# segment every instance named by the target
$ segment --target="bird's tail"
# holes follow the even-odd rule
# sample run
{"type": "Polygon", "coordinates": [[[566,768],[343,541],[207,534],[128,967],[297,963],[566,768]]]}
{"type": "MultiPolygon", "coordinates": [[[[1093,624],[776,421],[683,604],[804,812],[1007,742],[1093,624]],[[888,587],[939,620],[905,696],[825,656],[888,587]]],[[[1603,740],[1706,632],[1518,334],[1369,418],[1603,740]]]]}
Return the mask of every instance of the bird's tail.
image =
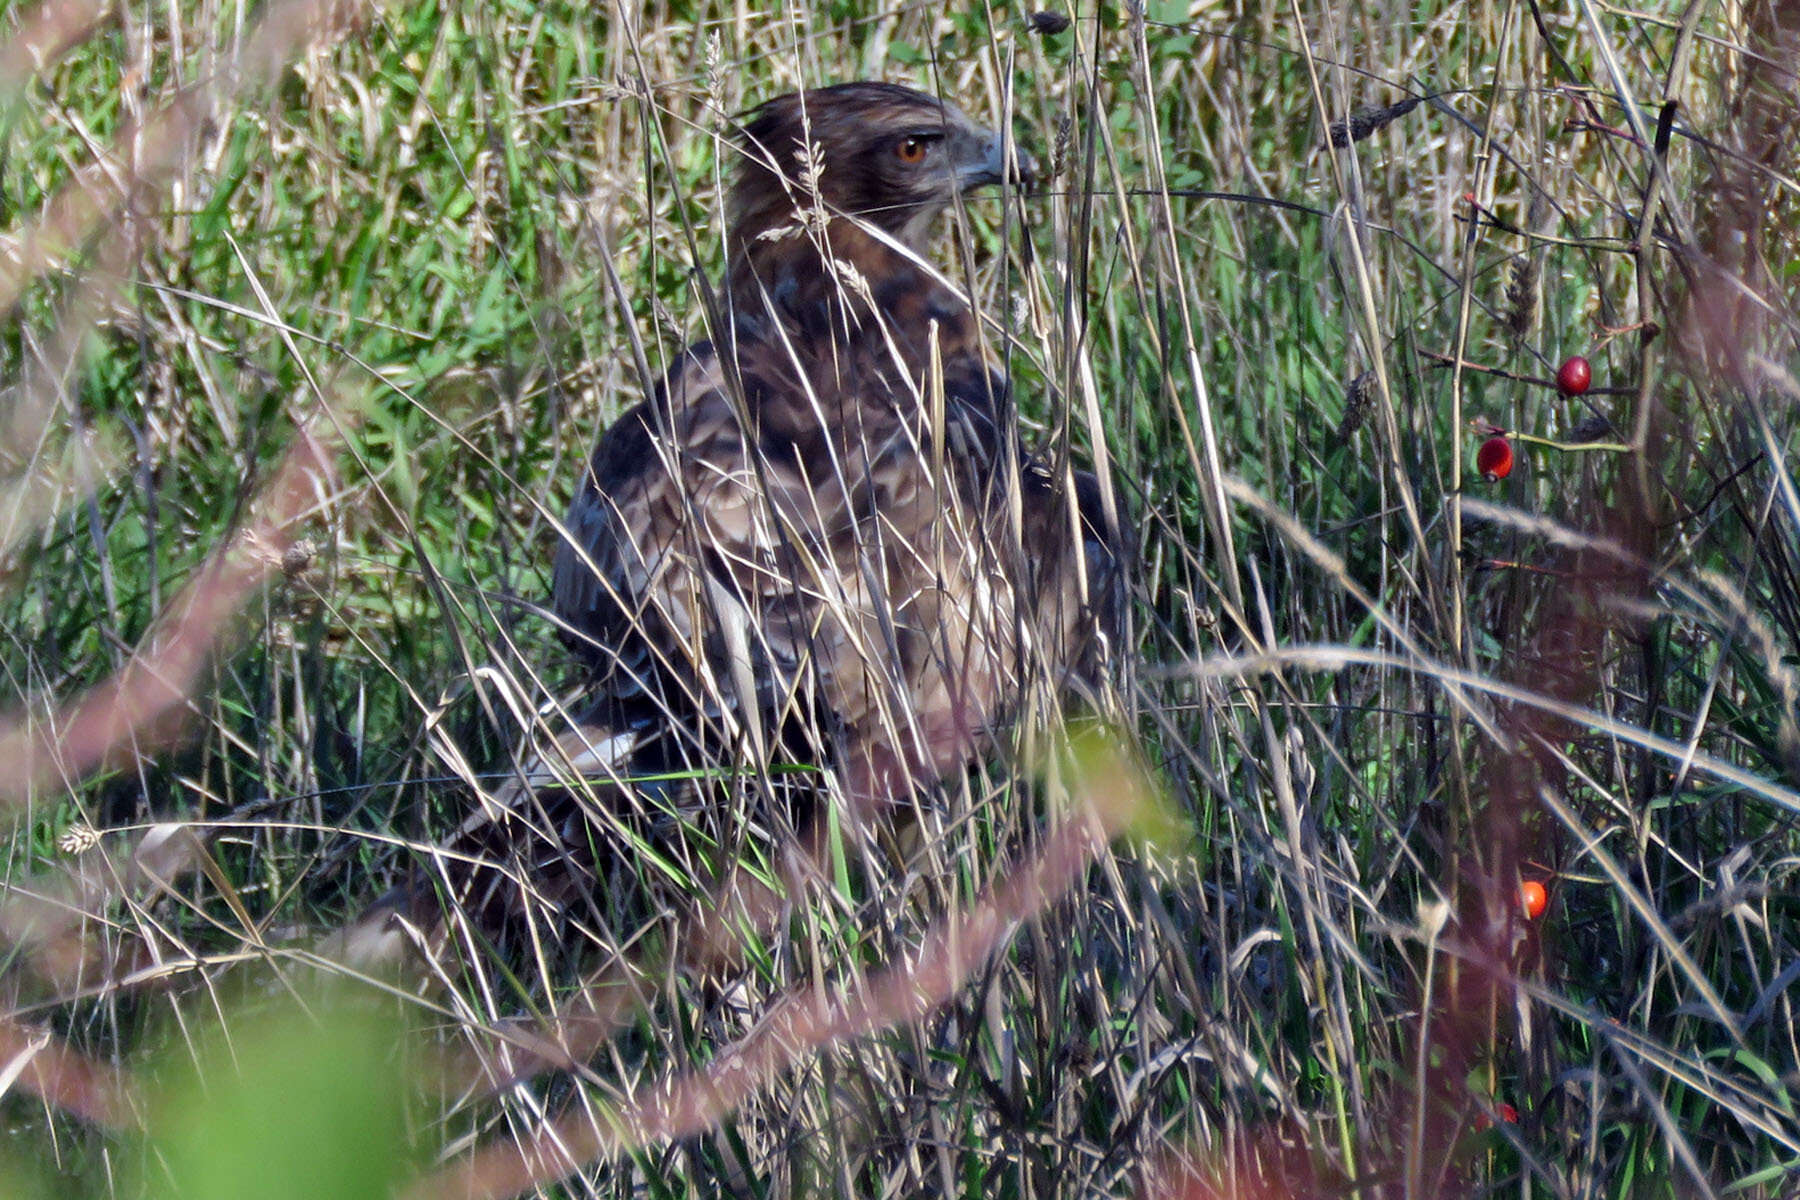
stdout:
{"type": "Polygon", "coordinates": [[[317,953],[334,962],[367,973],[391,973],[422,956],[430,962],[443,948],[455,920],[489,937],[535,915],[554,916],[593,888],[597,869],[596,841],[608,819],[618,819],[618,799],[648,738],[644,731],[583,720],[542,749],[496,789],[476,791],[476,807],[454,831],[429,848],[407,879],[367,906],[359,916],[318,943],[317,953]]]}

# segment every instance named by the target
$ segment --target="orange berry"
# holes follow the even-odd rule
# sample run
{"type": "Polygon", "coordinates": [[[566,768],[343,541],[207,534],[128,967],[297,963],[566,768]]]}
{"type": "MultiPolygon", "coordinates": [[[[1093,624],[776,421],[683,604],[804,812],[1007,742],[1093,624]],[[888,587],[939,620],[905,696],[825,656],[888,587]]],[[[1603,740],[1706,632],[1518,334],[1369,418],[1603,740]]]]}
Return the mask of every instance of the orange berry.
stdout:
{"type": "Polygon", "coordinates": [[[1476,470],[1487,482],[1492,483],[1505,478],[1513,468],[1513,451],[1506,437],[1497,435],[1486,440],[1479,448],[1476,459],[1476,470]]]}
{"type": "Polygon", "coordinates": [[[1521,902],[1526,915],[1530,919],[1536,919],[1545,911],[1548,901],[1547,890],[1542,882],[1534,880],[1526,880],[1521,884],[1520,893],[1521,902]]]}
{"type": "Polygon", "coordinates": [[[1592,374],[1588,360],[1580,356],[1572,356],[1564,361],[1557,372],[1556,383],[1559,392],[1566,397],[1581,395],[1587,392],[1591,384],[1592,374]]]}

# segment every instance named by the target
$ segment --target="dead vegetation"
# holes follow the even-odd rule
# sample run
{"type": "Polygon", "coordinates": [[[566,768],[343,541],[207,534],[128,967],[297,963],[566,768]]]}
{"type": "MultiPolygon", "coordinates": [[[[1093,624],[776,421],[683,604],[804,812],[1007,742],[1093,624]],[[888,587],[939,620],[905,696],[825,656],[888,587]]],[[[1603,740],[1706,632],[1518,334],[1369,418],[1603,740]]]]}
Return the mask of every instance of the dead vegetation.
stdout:
{"type": "Polygon", "coordinates": [[[1401,14],[1226,7],[1073,10],[1066,26],[1023,11],[46,5],[10,16],[0,66],[7,107],[2,287],[9,307],[0,413],[0,785],[14,821],[0,910],[7,1022],[0,1071],[24,1144],[76,1193],[243,1195],[223,1163],[262,1157],[265,1194],[375,1194],[410,1178],[413,1194],[1788,1195],[1799,1170],[1795,815],[1800,810],[1800,495],[1796,494],[1796,71],[1800,33],[1791,10],[1499,6],[1401,14]],[[1129,759],[1057,759],[1048,703],[1020,721],[1014,745],[922,802],[910,826],[870,831],[852,821],[809,843],[782,801],[813,782],[729,767],[589,806],[600,883],[579,901],[500,937],[453,920],[435,979],[314,991],[342,973],[313,950],[377,894],[433,877],[442,838],[488,797],[551,792],[580,681],[542,612],[555,530],[593,433],[701,330],[695,270],[717,277],[727,116],[802,83],[891,75],[950,94],[985,120],[1004,121],[1055,171],[1021,229],[997,204],[969,203],[943,260],[995,321],[1021,397],[1027,439],[1103,475],[1138,531],[1130,651],[1101,707],[1128,721],[1153,785],[1129,759]],[[234,1045],[243,1091],[215,1047],[298,996],[300,1032],[335,1029],[315,1106],[302,1098],[306,1053],[234,1045]],[[386,1131],[343,1159],[337,1192],[280,1154],[321,1107],[344,1127],[386,1131]],[[1504,481],[1483,482],[1474,448],[1507,430],[1517,463],[1504,481]],[[1594,387],[1579,396],[1545,386],[1568,354],[1593,361],[1594,387]],[[1150,841],[1108,842],[1147,815],[1170,817],[1150,841]],[[1549,908],[1528,919],[1522,880],[1547,887],[1549,908]]]}

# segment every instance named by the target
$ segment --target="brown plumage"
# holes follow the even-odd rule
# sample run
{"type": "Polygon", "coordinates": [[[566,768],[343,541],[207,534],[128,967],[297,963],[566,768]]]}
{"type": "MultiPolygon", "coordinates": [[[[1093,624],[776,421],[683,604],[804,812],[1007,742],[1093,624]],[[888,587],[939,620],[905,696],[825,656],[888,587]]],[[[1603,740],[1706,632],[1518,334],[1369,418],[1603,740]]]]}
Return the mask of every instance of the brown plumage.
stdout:
{"type": "MultiPolygon", "coordinates": [[[[444,861],[513,863],[510,910],[523,889],[566,903],[584,891],[598,813],[575,793],[545,788],[552,766],[611,781],[732,764],[753,768],[797,761],[834,769],[855,818],[867,821],[980,756],[1034,683],[1048,691],[1095,680],[1119,612],[1120,566],[1093,475],[1056,473],[1018,444],[1009,391],[969,302],[923,258],[937,219],[962,191],[1021,177],[1001,139],[951,105],[909,88],[861,82],[779,97],[750,112],[735,140],[741,155],[729,201],[728,275],[712,316],[713,339],[685,349],[652,394],[603,432],[580,482],[554,557],[553,605],[568,644],[592,666],[592,707],[558,743],[555,762],[487,801],[449,842],[444,861]]],[[[461,882],[463,908],[492,909],[497,888],[461,882]]],[[[420,915],[416,887],[388,903],[420,915]]]]}
{"type": "Polygon", "coordinates": [[[1019,177],[1001,137],[948,104],[909,88],[860,82],[780,97],[753,110],[737,139],[743,156],[730,197],[729,268],[717,338],[686,350],[655,393],[603,433],[578,491],[555,562],[554,604],[573,646],[595,664],[599,703],[590,725],[610,735],[609,753],[667,763],[675,736],[683,763],[735,755],[804,754],[805,730],[825,729],[822,750],[863,816],[970,762],[1016,706],[1022,685],[1036,676],[1060,683],[1091,677],[1116,611],[1119,568],[1092,475],[1058,479],[1017,444],[1008,391],[969,303],[922,258],[937,218],[959,192],[1019,177]]]}

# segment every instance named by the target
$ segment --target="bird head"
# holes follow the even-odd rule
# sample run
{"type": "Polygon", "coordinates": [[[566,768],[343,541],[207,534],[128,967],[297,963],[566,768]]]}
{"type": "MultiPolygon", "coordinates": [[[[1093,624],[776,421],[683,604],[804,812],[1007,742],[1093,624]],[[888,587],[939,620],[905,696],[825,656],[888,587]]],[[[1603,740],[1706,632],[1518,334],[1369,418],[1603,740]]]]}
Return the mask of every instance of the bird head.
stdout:
{"type": "Polygon", "coordinates": [[[905,86],[860,81],[785,95],[763,103],[748,114],[738,131],[743,157],[731,198],[731,223],[741,241],[794,221],[795,212],[813,203],[814,193],[830,215],[855,217],[918,249],[928,235],[933,219],[961,193],[990,184],[1030,185],[1035,164],[996,131],[980,125],[953,104],[905,86]]]}

